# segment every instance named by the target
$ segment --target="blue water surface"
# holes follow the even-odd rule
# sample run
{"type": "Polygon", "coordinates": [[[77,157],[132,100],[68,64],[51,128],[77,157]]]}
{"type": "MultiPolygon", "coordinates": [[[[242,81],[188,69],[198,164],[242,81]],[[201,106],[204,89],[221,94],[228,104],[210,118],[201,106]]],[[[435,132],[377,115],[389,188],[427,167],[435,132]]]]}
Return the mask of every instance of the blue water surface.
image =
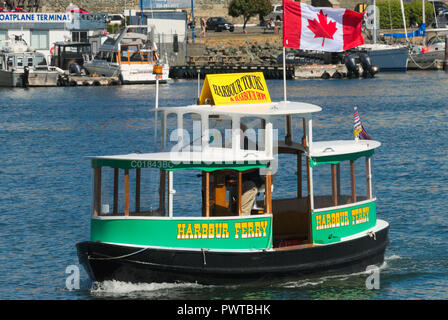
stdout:
{"type": "MultiPolygon", "coordinates": [[[[72,265],[79,266],[75,243],[89,239],[91,168],[85,156],[128,153],[136,151],[153,151],[153,115],[155,88],[149,85],[102,87],[76,87],[0,89],[0,299],[102,299],[106,298],[181,299],[448,299],[448,182],[448,126],[448,73],[429,72],[379,73],[375,79],[337,80],[288,80],[288,100],[309,102],[322,106],[323,110],[314,116],[313,136],[315,141],[333,139],[352,139],[353,107],[357,106],[365,128],[370,136],[383,144],[375,153],[373,167],[378,216],[390,223],[390,243],[386,252],[386,260],[380,271],[380,289],[374,290],[366,289],[366,273],[312,278],[261,286],[203,286],[196,284],[133,284],[114,282],[92,284],[81,267],[81,289],[71,290],[66,289],[66,268],[72,265]]],[[[160,106],[177,106],[195,103],[198,83],[186,80],[160,86],[160,106]]],[[[272,100],[283,100],[283,82],[271,79],[268,83],[272,100]]],[[[185,201],[200,209],[200,198],[192,192],[185,195],[185,201]]]]}

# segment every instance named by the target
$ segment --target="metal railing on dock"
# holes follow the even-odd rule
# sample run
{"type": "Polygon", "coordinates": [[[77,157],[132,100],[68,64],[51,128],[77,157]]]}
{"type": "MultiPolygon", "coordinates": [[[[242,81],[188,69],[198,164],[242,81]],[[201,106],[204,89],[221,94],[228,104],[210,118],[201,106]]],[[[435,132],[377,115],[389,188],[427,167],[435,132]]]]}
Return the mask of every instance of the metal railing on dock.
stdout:
{"type": "MultiPolygon", "coordinates": [[[[169,77],[173,79],[195,79],[199,76],[203,79],[208,74],[233,73],[256,72],[263,72],[265,79],[283,79],[283,66],[279,65],[273,66],[241,65],[225,64],[220,65],[215,64],[214,65],[196,66],[189,65],[187,66],[175,66],[171,67],[169,77]]],[[[294,73],[294,68],[291,66],[286,66],[286,75],[287,79],[293,79],[294,73]]]]}

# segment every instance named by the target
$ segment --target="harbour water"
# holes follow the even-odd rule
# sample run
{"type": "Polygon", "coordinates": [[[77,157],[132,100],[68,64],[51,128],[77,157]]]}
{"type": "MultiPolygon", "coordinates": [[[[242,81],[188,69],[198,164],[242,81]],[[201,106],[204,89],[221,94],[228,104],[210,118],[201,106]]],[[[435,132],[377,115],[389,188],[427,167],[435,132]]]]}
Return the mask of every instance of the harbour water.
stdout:
{"type": "MultiPolygon", "coordinates": [[[[66,289],[67,267],[79,267],[75,244],[89,238],[91,168],[85,156],[152,151],[153,131],[154,86],[146,85],[110,87],[71,87],[16,89],[0,89],[0,299],[182,299],[408,299],[448,299],[448,183],[448,102],[448,74],[441,72],[408,72],[404,73],[380,73],[375,79],[331,80],[303,80],[288,81],[288,99],[314,103],[323,107],[323,111],[315,115],[313,134],[315,140],[336,139],[352,139],[353,107],[357,106],[366,131],[373,139],[383,142],[374,157],[373,168],[378,217],[390,223],[390,243],[386,252],[386,260],[379,272],[380,289],[368,289],[366,285],[367,273],[320,277],[259,286],[204,286],[196,284],[134,284],[114,282],[92,284],[81,267],[80,289],[66,289]]],[[[178,106],[194,103],[197,95],[197,81],[182,80],[160,86],[160,105],[178,106]]],[[[268,80],[272,100],[283,100],[283,82],[278,80],[268,80]]],[[[192,192],[186,201],[200,209],[200,198],[192,192]]]]}

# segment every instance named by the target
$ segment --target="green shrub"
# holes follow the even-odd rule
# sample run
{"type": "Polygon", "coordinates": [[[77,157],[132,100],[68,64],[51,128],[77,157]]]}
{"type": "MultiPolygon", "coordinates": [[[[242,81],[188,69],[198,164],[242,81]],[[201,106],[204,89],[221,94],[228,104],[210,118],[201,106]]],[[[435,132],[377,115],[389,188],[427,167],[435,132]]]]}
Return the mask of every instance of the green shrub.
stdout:
{"type": "MultiPolygon", "coordinates": [[[[403,28],[403,22],[401,10],[400,1],[396,0],[388,0],[386,1],[377,1],[375,5],[379,8],[380,14],[380,28],[384,29],[397,28],[403,28]]],[[[418,24],[420,26],[423,20],[422,13],[422,4],[421,0],[416,0],[408,3],[404,3],[404,7],[406,22],[406,27],[408,28],[412,25],[418,24]]],[[[428,26],[433,20],[434,16],[434,12],[433,5],[426,1],[425,6],[426,25],[428,26]]]]}

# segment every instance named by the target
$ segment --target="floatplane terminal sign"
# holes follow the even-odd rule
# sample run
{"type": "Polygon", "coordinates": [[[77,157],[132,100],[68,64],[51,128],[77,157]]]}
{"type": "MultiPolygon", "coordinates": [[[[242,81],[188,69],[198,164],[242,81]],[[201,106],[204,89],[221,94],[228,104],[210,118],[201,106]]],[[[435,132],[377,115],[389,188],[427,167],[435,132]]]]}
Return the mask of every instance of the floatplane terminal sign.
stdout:
{"type": "Polygon", "coordinates": [[[69,13],[0,13],[0,22],[38,22],[55,23],[70,22],[71,16],[69,13]]]}

